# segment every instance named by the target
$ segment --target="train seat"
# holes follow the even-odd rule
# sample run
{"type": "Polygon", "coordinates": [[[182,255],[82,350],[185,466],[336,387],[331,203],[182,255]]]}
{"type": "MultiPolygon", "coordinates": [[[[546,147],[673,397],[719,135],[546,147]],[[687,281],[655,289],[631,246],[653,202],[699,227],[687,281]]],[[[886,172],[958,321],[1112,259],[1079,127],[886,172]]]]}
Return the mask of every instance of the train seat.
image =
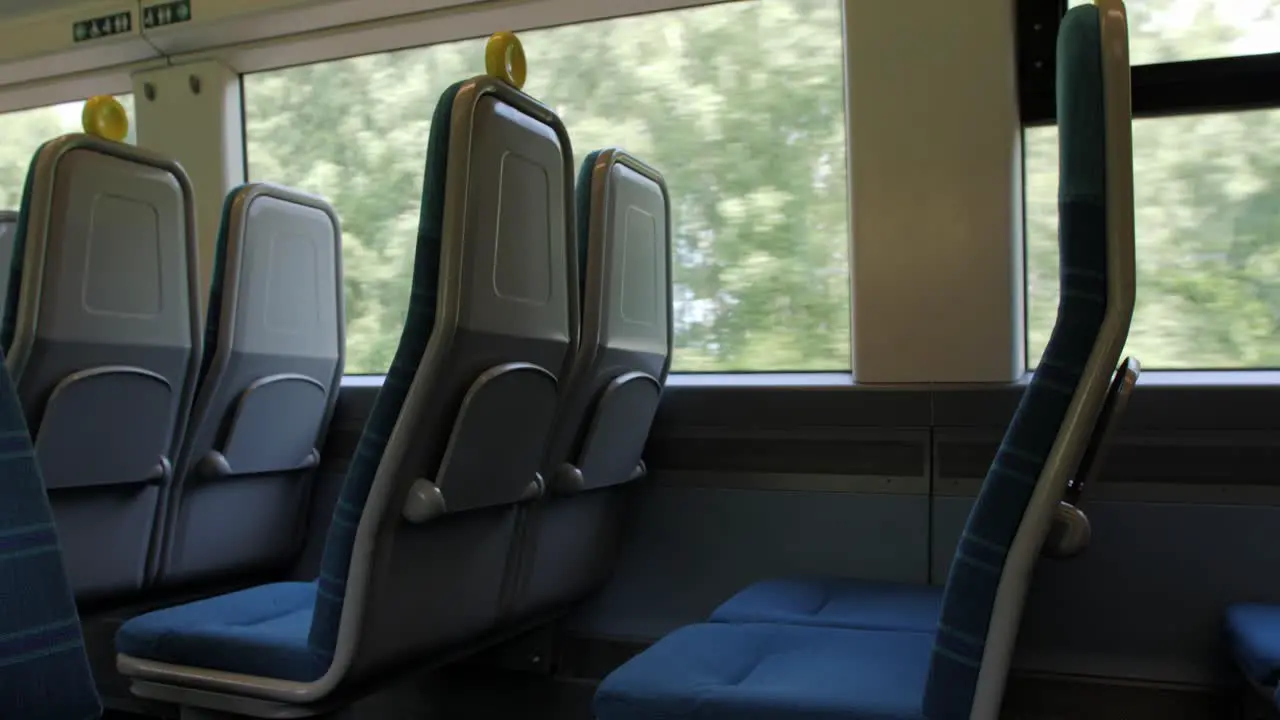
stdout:
{"type": "Polygon", "coordinates": [[[63,720],[67,718],[98,718],[102,710],[87,657],[78,615],[59,550],[59,540],[21,405],[9,373],[0,368],[0,477],[4,478],[3,500],[0,504],[0,704],[6,716],[35,720],[63,720]]]}
{"type": "Polygon", "coordinates": [[[1105,0],[1070,10],[1061,24],[1058,49],[1058,108],[1062,158],[1060,184],[1060,288],[1058,317],[1052,335],[993,461],[956,550],[942,599],[936,631],[862,630],[777,623],[712,623],[690,626],[665,637],[602,681],[593,703],[597,720],[631,720],[635,718],[920,718],[997,718],[1031,574],[1070,476],[1089,443],[1130,327],[1135,289],[1126,17],[1120,0],[1105,0]]]}
{"type": "Polygon", "coordinates": [[[201,365],[191,417],[166,511],[159,581],[171,585],[226,573],[265,569],[289,561],[302,547],[311,476],[320,461],[318,449],[332,413],[342,375],[345,329],[339,221],[326,201],[285,187],[252,183],[232,191],[225,202],[216,251],[201,365]]]}
{"type": "Polygon", "coordinates": [[[671,245],[669,198],[662,175],[621,150],[609,149],[590,152],[581,165],[576,190],[582,328],[579,349],[561,393],[561,404],[547,457],[548,494],[538,503],[530,505],[517,614],[538,615],[574,602],[602,584],[610,575],[620,536],[623,485],[643,474],[641,457],[669,369],[672,341],[670,269],[671,245]]]}
{"type": "Polygon", "coordinates": [[[35,154],[27,178],[13,254],[0,340],[32,433],[59,531],[66,565],[77,599],[84,601],[130,594],[143,588],[154,568],[156,547],[153,537],[189,411],[200,350],[199,293],[191,184],[178,163],[142,149],[86,135],[67,135],[46,143],[35,154]]]}
{"type": "Polygon", "coordinates": [[[317,582],[275,584],[144,615],[125,624],[117,635],[118,665],[137,695],[204,711],[263,716],[319,714],[368,686],[359,683],[405,667],[420,667],[474,648],[504,623],[499,607],[505,590],[521,504],[542,494],[541,468],[557,401],[557,381],[576,349],[578,307],[570,288],[576,251],[572,225],[572,151],[562,124],[548,108],[503,82],[481,76],[454,85],[443,94],[432,119],[409,312],[397,351],[360,441],[335,509],[317,582]]]}

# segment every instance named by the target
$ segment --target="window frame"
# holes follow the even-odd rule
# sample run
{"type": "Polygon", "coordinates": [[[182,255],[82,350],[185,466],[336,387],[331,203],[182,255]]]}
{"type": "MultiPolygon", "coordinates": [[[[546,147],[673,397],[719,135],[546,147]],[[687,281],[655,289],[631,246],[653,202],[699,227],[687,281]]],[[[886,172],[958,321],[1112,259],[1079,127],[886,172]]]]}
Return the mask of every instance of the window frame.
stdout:
{"type": "MultiPolygon", "coordinates": [[[[484,37],[499,29],[521,32],[722,4],[734,0],[595,0],[585,3],[568,0],[526,0],[518,3],[495,6],[489,3],[470,2],[442,9],[436,8],[343,27],[226,46],[215,50],[175,54],[169,59],[174,65],[214,58],[244,75],[419,48],[484,37]]],[[[531,72],[537,72],[537,63],[531,63],[531,72]]]]}
{"type": "MultiPolygon", "coordinates": [[[[568,0],[532,0],[512,6],[495,8],[468,3],[424,11],[409,16],[393,17],[338,30],[326,30],[226,47],[216,51],[174,55],[171,65],[214,59],[236,69],[239,76],[244,171],[245,180],[251,180],[247,125],[248,102],[244,79],[248,76],[369,56],[416,50],[487,36],[495,26],[520,33],[744,2],[748,0],[599,0],[585,5],[568,0]]],[[[683,384],[698,386],[770,386],[819,387],[853,385],[856,371],[853,348],[855,328],[854,289],[849,286],[849,369],[813,370],[670,370],[669,378],[683,378],[683,384]]],[[[387,373],[354,373],[344,369],[343,383],[356,388],[381,383],[387,373]]],[[[851,158],[849,107],[847,103],[847,68],[842,68],[846,86],[845,125],[846,175],[851,158]]],[[[850,221],[847,234],[849,277],[853,277],[852,225],[850,221]]],[[[853,201],[851,188],[846,197],[846,216],[851,212],[853,201]]],[[[847,46],[842,51],[847,66],[847,46]]]]}
{"type": "Polygon", "coordinates": [[[132,73],[143,70],[147,64],[56,78],[50,82],[26,83],[6,87],[0,84],[0,114],[40,108],[72,102],[83,101],[92,96],[105,94],[118,95],[133,93],[132,73]]]}
{"type": "MultiPolygon", "coordinates": [[[[1134,65],[1131,72],[1132,112],[1134,119],[1280,108],[1280,85],[1272,81],[1280,72],[1280,51],[1266,54],[1199,59],[1151,64],[1134,65]]],[[[1061,20],[1068,8],[1068,0],[1019,0],[1016,26],[1018,55],[1017,62],[1020,112],[1024,127],[1055,125],[1056,42],[1061,20]]]]}
{"type": "MultiPolygon", "coordinates": [[[[1131,68],[1131,112],[1133,120],[1280,109],[1280,84],[1272,82],[1280,72],[1280,52],[1220,57],[1135,65],[1131,68]]],[[[1016,13],[1017,81],[1023,139],[1027,129],[1056,127],[1056,46],[1061,21],[1070,7],[1068,0],[1018,0],[1016,13]]],[[[1280,383],[1280,375],[1275,367],[1262,366],[1237,368],[1206,368],[1150,369],[1143,373],[1144,378],[1153,373],[1179,378],[1174,385],[1199,382],[1188,378],[1199,377],[1211,385],[1246,385],[1280,383]]],[[[1022,198],[1023,287],[1022,298],[1023,308],[1030,307],[1030,289],[1026,281],[1028,273],[1026,193],[1022,198]]],[[[1023,360],[1030,372],[1031,349],[1027,339],[1030,333],[1030,313],[1023,312],[1023,360]]],[[[1025,184],[1025,154],[1022,169],[1025,184]]]]}

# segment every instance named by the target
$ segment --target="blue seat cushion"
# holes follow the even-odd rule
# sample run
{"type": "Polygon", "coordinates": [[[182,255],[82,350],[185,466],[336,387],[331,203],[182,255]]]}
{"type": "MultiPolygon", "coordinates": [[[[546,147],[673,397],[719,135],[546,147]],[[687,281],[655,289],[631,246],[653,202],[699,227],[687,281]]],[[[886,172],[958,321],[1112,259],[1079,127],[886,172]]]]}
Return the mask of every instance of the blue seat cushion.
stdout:
{"type": "Polygon", "coordinates": [[[308,645],[308,637],[314,612],[317,588],[316,583],[288,582],[265,585],[156,611],[131,619],[122,626],[115,637],[118,652],[136,658],[262,677],[303,682],[315,681],[328,669],[328,658],[315,655],[308,645]]]}
{"type": "Polygon", "coordinates": [[[1262,686],[1275,685],[1280,678],[1280,605],[1252,604],[1238,604],[1229,607],[1226,612],[1226,630],[1230,650],[1239,665],[1252,682],[1262,686]]]}
{"type": "Polygon", "coordinates": [[[711,623],[685,627],[667,636],[608,676],[599,686],[594,705],[596,720],[687,719],[710,720],[890,720],[922,718],[921,706],[934,637],[929,633],[858,630],[765,624],[731,624],[711,623]]]}
{"type": "Polygon", "coordinates": [[[910,630],[932,632],[937,628],[943,587],[835,578],[786,578],[766,580],[752,585],[735,595],[714,611],[710,617],[711,622],[764,622],[858,629],[910,630]]]}

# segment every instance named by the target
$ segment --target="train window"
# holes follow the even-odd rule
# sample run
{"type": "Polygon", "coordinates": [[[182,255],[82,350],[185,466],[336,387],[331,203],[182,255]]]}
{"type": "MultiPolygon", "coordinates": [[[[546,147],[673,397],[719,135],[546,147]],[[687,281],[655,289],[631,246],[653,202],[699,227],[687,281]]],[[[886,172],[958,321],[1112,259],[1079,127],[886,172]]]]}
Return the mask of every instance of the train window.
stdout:
{"type": "MultiPolygon", "coordinates": [[[[1231,369],[1280,367],[1280,180],[1280,109],[1136,119],[1133,126],[1138,289],[1136,310],[1126,352],[1138,356],[1145,367],[1163,369],[1231,369]]],[[[1053,126],[1025,130],[1028,364],[1036,364],[1052,328],[1057,296],[1057,132],[1053,126]]]]}
{"type": "MultiPolygon", "coordinates": [[[[750,0],[524,32],[522,36],[530,61],[529,92],[558,111],[567,126],[579,159],[593,148],[619,144],[661,169],[672,188],[675,230],[676,340],[674,370],[698,372],[848,370],[850,366],[850,305],[842,32],[839,0],[750,0]]],[[[483,38],[251,74],[244,78],[247,147],[250,177],[298,186],[329,197],[343,218],[348,325],[347,371],[351,374],[384,372],[390,361],[407,306],[411,250],[416,231],[429,114],[442,90],[453,81],[481,71],[483,38]]]]}
{"type": "MultiPolygon", "coordinates": [[[[81,131],[81,114],[84,104],[82,100],[54,105],[0,114],[0,135],[6,139],[0,145],[0,210],[16,210],[21,202],[21,194],[33,153],[43,143],[60,135],[81,131]]],[[[135,118],[132,93],[117,96],[131,118],[135,118]]],[[[133,143],[135,132],[132,123],[127,141],[133,143]]]]}
{"type": "MultiPolygon", "coordinates": [[[[1130,24],[1131,62],[1136,65],[1261,54],[1280,52],[1280,0],[1130,0],[1126,3],[1130,24]]],[[[1087,4],[1093,0],[1070,0],[1069,6],[1087,4]]]]}

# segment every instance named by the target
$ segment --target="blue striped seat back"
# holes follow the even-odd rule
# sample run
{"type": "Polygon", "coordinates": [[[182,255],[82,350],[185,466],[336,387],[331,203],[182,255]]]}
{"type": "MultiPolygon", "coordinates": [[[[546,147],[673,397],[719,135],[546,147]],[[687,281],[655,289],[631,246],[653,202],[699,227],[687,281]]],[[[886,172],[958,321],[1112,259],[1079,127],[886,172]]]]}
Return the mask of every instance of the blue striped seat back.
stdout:
{"type": "Polygon", "coordinates": [[[83,720],[100,717],[101,707],[86,655],[78,614],[63,564],[53,518],[21,406],[8,372],[0,367],[0,710],[0,715],[27,720],[83,720]]]}
{"type": "Polygon", "coordinates": [[[988,472],[957,547],[945,589],[938,633],[931,661],[924,706],[925,715],[932,720],[970,718],[996,597],[1008,553],[1054,444],[1102,328],[1108,300],[1108,247],[1107,236],[1105,115],[1100,17],[1097,6],[1089,5],[1072,9],[1063,19],[1058,40],[1057,101],[1061,156],[1060,179],[1060,298],[1056,322],[1049,341],[988,472]]]}
{"type": "Polygon", "coordinates": [[[220,214],[220,224],[215,246],[213,270],[210,283],[201,360],[196,381],[197,388],[203,385],[217,351],[218,336],[222,321],[223,292],[225,283],[228,246],[227,236],[231,213],[236,197],[246,184],[241,184],[232,188],[225,197],[220,214]]]}
{"type": "Polygon", "coordinates": [[[380,463],[435,325],[441,254],[447,156],[454,100],[463,83],[459,81],[444,92],[433,114],[429,132],[426,169],[412,279],[410,305],[397,350],[358,444],[335,508],[322,556],[315,612],[309,636],[310,651],[326,665],[334,656],[358,526],[380,463]]]}
{"type": "Polygon", "coordinates": [[[28,172],[25,177],[20,206],[18,226],[15,232],[13,248],[7,270],[9,277],[6,294],[3,299],[5,303],[0,321],[0,350],[8,353],[16,332],[18,304],[21,293],[25,255],[27,225],[29,220],[36,169],[36,161],[49,142],[45,142],[37,148],[28,166],[28,172]]]}

